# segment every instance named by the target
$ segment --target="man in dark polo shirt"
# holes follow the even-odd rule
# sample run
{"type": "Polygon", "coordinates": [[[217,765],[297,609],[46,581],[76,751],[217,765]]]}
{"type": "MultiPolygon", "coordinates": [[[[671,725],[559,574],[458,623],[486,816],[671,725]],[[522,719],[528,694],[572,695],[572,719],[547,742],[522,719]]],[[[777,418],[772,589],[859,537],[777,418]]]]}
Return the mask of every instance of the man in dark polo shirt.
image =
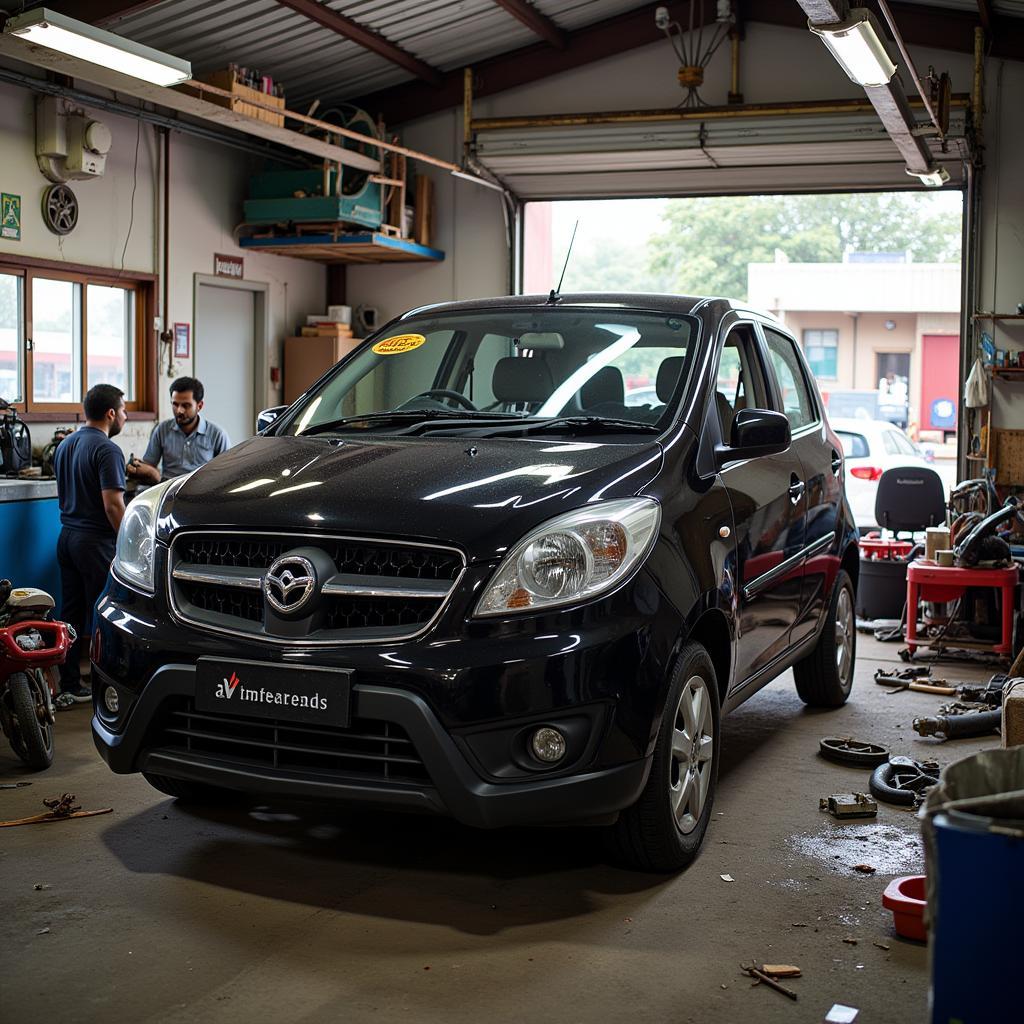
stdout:
{"type": "Polygon", "coordinates": [[[204,405],[204,387],[198,379],[191,377],[180,377],[173,382],[170,389],[173,418],[159,423],[154,427],[146,450],[141,461],[136,460],[127,467],[128,476],[148,485],[188,473],[200,467],[230,447],[228,436],[223,430],[200,415],[204,405]]]}
{"type": "Polygon", "coordinates": [[[91,700],[90,690],[82,685],[79,662],[83,651],[87,650],[91,633],[93,608],[104,588],[115,550],[116,535],[125,511],[124,499],[125,475],[123,453],[110,439],[121,431],[126,419],[122,390],[108,384],[97,384],[88,391],[83,402],[86,424],[58,445],[54,463],[62,528],[57,548],[62,590],[61,618],[71,624],[79,635],[60,670],[61,693],[57,706],[91,700]]]}

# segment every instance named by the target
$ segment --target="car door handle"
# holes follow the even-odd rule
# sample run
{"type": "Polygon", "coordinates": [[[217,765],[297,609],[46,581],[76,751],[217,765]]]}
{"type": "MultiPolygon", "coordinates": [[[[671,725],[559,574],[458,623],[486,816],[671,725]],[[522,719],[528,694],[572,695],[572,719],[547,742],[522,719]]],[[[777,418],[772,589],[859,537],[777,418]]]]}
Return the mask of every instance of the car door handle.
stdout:
{"type": "Polygon", "coordinates": [[[799,501],[803,494],[806,486],[804,482],[798,478],[794,473],[791,477],[791,484],[788,490],[791,502],[795,504],[799,501]]]}
{"type": "Polygon", "coordinates": [[[843,462],[842,458],[837,451],[833,448],[832,453],[831,467],[834,476],[838,476],[842,468],[843,462]]]}

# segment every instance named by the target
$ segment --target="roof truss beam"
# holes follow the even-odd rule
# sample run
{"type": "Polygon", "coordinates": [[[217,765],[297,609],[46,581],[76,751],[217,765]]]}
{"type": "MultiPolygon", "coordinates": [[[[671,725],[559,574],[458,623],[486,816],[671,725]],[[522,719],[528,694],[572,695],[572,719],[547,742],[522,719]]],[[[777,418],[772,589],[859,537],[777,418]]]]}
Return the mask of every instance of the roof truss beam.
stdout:
{"type": "MultiPolygon", "coordinates": [[[[664,39],[654,24],[651,4],[568,34],[566,50],[557,50],[541,42],[474,64],[474,96],[481,98],[536,81],[664,39]]],[[[922,4],[891,2],[890,6],[897,17],[903,37],[908,44],[967,53],[974,53],[974,29],[978,22],[978,14],[922,4]]],[[[359,98],[356,103],[375,114],[380,113],[390,125],[399,123],[461,105],[463,93],[463,69],[444,73],[438,90],[426,93],[418,83],[404,83],[359,98]]],[[[798,3],[788,0],[742,0],[743,23],[758,22],[805,31],[808,18],[798,3]]],[[[1024,19],[992,15],[991,56],[1024,61],[1024,19]]],[[[850,6],[835,0],[818,0],[819,7],[836,9],[850,6]]]]}
{"type": "Polygon", "coordinates": [[[286,7],[408,71],[417,78],[434,86],[439,86],[442,81],[441,72],[390,41],[378,33],[339,13],[316,0],[276,0],[280,5],[286,7]]]}
{"type": "Polygon", "coordinates": [[[559,50],[564,50],[567,44],[566,35],[555,23],[526,0],[493,0],[496,4],[504,9],[547,43],[559,50]]]}

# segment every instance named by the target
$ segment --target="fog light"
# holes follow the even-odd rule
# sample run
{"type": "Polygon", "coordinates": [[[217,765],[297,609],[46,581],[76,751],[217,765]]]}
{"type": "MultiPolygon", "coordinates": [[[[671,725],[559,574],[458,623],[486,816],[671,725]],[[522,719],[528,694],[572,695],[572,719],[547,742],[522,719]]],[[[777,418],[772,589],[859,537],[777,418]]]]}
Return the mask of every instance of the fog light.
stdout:
{"type": "Polygon", "coordinates": [[[553,764],[561,760],[566,752],[566,740],[562,733],[556,729],[549,727],[541,727],[534,732],[531,739],[531,751],[538,760],[546,764],[553,764]]]}
{"type": "Polygon", "coordinates": [[[112,715],[117,715],[119,708],[119,697],[116,688],[108,685],[104,691],[104,704],[106,708],[112,715]]]}

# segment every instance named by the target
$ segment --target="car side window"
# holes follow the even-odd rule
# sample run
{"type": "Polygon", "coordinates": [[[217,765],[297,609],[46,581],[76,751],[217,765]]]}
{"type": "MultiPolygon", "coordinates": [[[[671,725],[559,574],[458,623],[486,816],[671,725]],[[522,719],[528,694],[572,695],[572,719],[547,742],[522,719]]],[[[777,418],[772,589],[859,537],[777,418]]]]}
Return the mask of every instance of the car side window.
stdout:
{"type": "Polygon", "coordinates": [[[897,434],[893,431],[883,431],[883,443],[886,453],[890,455],[895,455],[900,454],[900,447],[897,440],[897,434]]]}
{"type": "Polygon", "coordinates": [[[869,454],[869,448],[865,437],[859,434],[843,431],[836,431],[845,455],[852,458],[867,457],[869,454]]]}
{"type": "Polygon", "coordinates": [[[896,430],[892,432],[895,443],[900,454],[915,456],[921,455],[906,436],[896,430]]]}
{"type": "Polygon", "coordinates": [[[783,411],[786,415],[794,432],[814,422],[817,417],[815,406],[796,351],[795,343],[790,339],[766,327],[764,331],[770,360],[781,394],[783,411]]]}
{"type": "Polygon", "coordinates": [[[742,325],[731,330],[726,338],[720,355],[715,386],[715,398],[723,440],[727,443],[731,435],[732,422],[737,412],[744,408],[764,408],[767,402],[765,381],[756,353],[753,331],[748,325],[742,325]]]}

